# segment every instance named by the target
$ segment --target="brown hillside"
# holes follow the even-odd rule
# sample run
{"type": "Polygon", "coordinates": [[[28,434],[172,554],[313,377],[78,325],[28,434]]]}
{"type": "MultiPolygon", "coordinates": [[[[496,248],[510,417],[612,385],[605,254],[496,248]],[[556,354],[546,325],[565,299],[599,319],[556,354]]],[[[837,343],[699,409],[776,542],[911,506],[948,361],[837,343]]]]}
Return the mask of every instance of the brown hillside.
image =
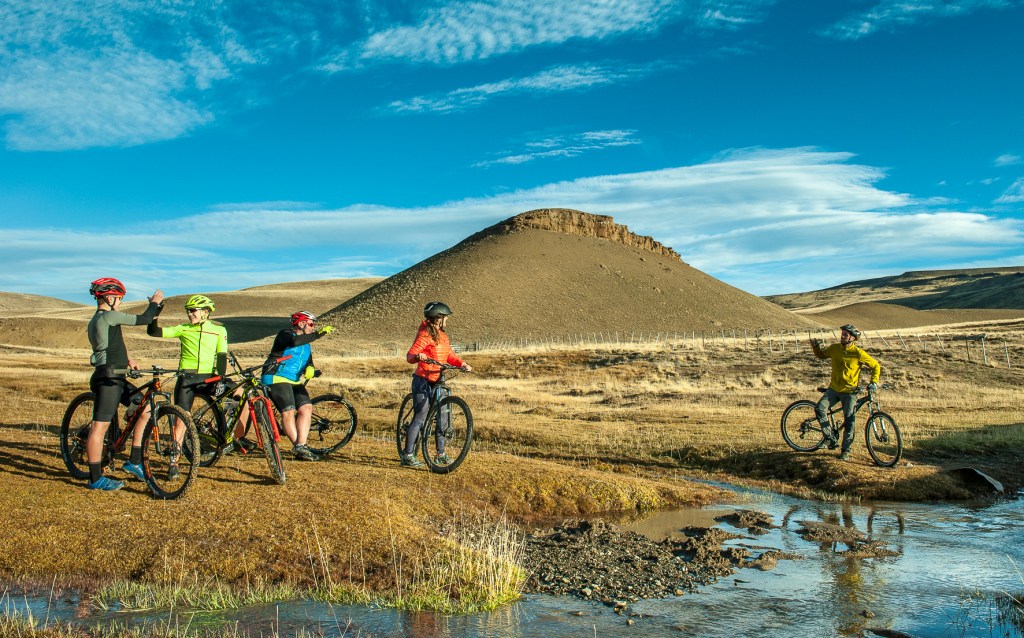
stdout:
{"type": "Polygon", "coordinates": [[[862,302],[888,302],[919,309],[950,309],[983,308],[1024,309],[1024,266],[995,268],[950,270],[910,271],[900,275],[856,281],[817,291],[769,296],[768,300],[793,310],[808,309],[824,309],[862,302]]]}
{"type": "Polygon", "coordinates": [[[66,310],[84,307],[80,304],[51,297],[20,293],[0,292],[0,317],[19,316],[57,310],[66,310]]]}
{"type": "Polygon", "coordinates": [[[863,302],[819,312],[808,312],[803,315],[829,326],[837,326],[847,323],[853,323],[859,328],[867,330],[892,330],[987,321],[1013,320],[1021,317],[1021,311],[998,309],[976,309],[918,310],[891,303],[863,302]]]}
{"type": "MultiPolygon", "coordinates": [[[[301,309],[320,314],[378,282],[378,278],[310,281],[268,285],[229,292],[205,293],[215,301],[217,311],[213,318],[227,326],[230,341],[233,346],[268,338],[287,326],[289,314],[301,309]]],[[[54,304],[41,303],[30,312],[13,316],[0,314],[0,344],[26,347],[89,349],[85,330],[95,308],[54,299],[54,304]]],[[[146,337],[145,327],[124,329],[130,352],[144,354],[148,351],[174,350],[173,342],[146,337]]],[[[169,325],[186,321],[183,305],[189,295],[177,295],[167,299],[160,320],[162,324],[169,325]]],[[[144,309],[146,302],[131,302],[124,305],[125,312],[138,313],[144,309]]],[[[2,300],[17,297],[12,293],[0,293],[2,300]]]]}
{"type": "Polygon", "coordinates": [[[675,252],[650,238],[633,234],[610,218],[566,209],[542,209],[518,215],[475,234],[459,244],[385,280],[327,313],[323,320],[343,327],[349,343],[405,346],[412,339],[426,301],[445,300],[455,312],[451,328],[454,342],[468,342],[603,333],[675,332],[741,328],[749,329],[814,326],[818,324],[721,282],[685,264],[675,252]]]}

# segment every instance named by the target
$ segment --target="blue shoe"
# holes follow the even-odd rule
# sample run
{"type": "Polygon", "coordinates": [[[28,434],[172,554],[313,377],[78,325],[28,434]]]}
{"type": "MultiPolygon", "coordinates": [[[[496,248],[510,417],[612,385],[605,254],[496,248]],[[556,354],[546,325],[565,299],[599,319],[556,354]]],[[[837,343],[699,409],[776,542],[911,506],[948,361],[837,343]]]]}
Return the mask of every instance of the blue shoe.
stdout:
{"type": "Polygon", "coordinates": [[[145,477],[143,469],[141,465],[129,463],[125,463],[122,469],[126,472],[141,480],[145,481],[145,477]]]}
{"type": "Polygon", "coordinates": [[[124,487],[124,482],[122,481],[115,480],[105,476],[101,476],[97,481],[87,484],[87,489],[95,489],[107,491],[113,491],[118,490],[124,487]]]}

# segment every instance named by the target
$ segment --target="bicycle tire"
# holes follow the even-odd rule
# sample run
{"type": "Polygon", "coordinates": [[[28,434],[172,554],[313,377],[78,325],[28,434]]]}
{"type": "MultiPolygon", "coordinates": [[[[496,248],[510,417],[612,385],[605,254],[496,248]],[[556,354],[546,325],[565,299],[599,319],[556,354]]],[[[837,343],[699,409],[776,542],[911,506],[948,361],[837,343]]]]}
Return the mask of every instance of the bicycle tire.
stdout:
{"type": "Polygon", "coordinates": [[[146,482],[155,498],[163,500],[177,499],[183,496],[191,485],[198,471],[200,463],[200,440],[194,424],[189,413],[177,406],[167,403],[156,405],[154,413],[147,424],[142,443],[143,466],[146,482]],[[180,447],[175,440],[174,427],[179,420],[185,427],[180,447]],[[180,472],[176,475],[172,473],[175,464],[180,472]]]}
{"type": "Polygon", "coordinates": [[[191,412],[193,422],[199,438],[200,459],[199,466],[205,468],[215,465],[223,455],[224,447],[226,443],[226,421],[220,402],[207,395],[196,393],[195,398],[199,406],[191,412]]]}
{"type": "MultiPolygon", "coordinates": [[[[60,438],[61,453],[65,464],[72,477],[78,479],[89,479],[88,459],[86,445],[91,428],[95,397],[94,392],[86,392],[74,397],[67,407],[61,421],[60,438]]],[[[114,418],[106,432],[101,464],[106,467],[111,460],[110,450],[116,428],[117,417],[116,412],[114,418]]]]}
{"type": "MultiPolygon", "coordinates": [[[[404,397],[399,410],[396,426],[396,445],[398,454],[400,458],[405,454],[408,427],[414,415],[413,404],[413,394],[409,393],[404,397]]],[[[415,443],[413,449],[413,454],[417,453],[415,443]]]]}
{"type": "Polygon", "coordinates": [[[283,461],[278,443],[274,436],[274,431],[270,419],[265,400],[254,399],[253,403],[255,414],[256,426],[261,439],[272,478],[278,484],[283,485],[286,481],[286,476],[283,461]]]}
{"type": "Polygon", "coordinates": [[[355,409],[349,401],[339,395],[327,394],[311,399],[313,409],[310,428],[307,440],[307,445],[312,452],[319,456],[326,456],[342,448],[352,439],[357,427],[357,415],[355,409]]]}
{"type": "Polygon", "coordinates": [[[816,412],[816,403],[808,400],[798,400],[787,407],[783,412],[780,424],[781,434],[786,443],[793,449],[800,452],[811,452],[819,449],[825,445],[827,440],[818,420],[816,412]]]}
{"type": "Polygon", "coordinates": [[[436,403],[428,413],[421,437],[421,443],[424,460],[432,473],[447,474],[456,470],[468,456],[473,438],[473,417],[470,409],[464,400],[455,396],[447,396],[436,403]],[[442,415],[447,415],[447,424],[442,423],[442,415]],[[446,455],[450,459],[446,462],[441,459],[446,455]],[[443,432],[439,437],[438,432],[443,432]],[[448,452],[456,452],[454,455],[448,452]]]}
{"type": "Polygon", "coordinates": [[[883,467],[891,467],[897,464],[902,457],[903,447],[901,433],[894,419],[886,413],[878,411],[870,416],[865,427],[865,439],[868,451],[876,465],[883,467]]]}

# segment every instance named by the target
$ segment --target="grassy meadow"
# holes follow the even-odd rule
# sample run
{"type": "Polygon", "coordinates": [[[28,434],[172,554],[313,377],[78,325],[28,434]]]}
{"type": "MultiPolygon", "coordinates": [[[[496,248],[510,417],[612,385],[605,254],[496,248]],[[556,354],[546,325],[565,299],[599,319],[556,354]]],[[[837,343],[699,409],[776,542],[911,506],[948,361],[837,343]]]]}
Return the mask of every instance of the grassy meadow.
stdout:
{"type": "MultiPolygon", "coordinates": [[[[616,516],[675,506],[709,504],[729,496],[706,481],[738,483],[810,498],[920,500],[973,498],[978,492],[943,470],[967,465],[983,470],[1013,489],[1022,485],[1019,451],[1024,443],[1024,411],[1020,400],[1024,348],[1017,325],[989,326],[990,342],[1007,345],[986,363],[968,362],[962,349],[893,340],[865,344],[883,365],[882,409],[894,416],[904,435],[905,457],[896,468],[875,468],[864,447],[862,416],[852,462],[838,462],[836,452],[794,453],[779,434],[779,418],[786,405],[799,398],[817,398],[816,386],[827,383],[828,369],[799,339],[785,345],[724,340],[701,345],[688,340],[617,346],[582,346],[465,353],[477,373],[456,375],[450,385],[474,410],[476,438],[468,461],[449,477],[398,467],[393,424],[413,368],[401,358],[316,357],[325,374],[312,383],[311,393],[340,392],[356,405],[360,420],[358,434],[346,448],[320,464],[287,460],[288,484],[272,485],[263,458],[227,456],[214,468],[204,469],[184,500],[159,503],[137,480],[118,493],[94,493],[69,478],[60,456],[57,433],[66,402],[86,389],[89,370],[80,351],[17,350],[0,352],[0,370],[8,381],[0,390],[0,429],[5,439],[0,507],[14,524],[0,540],[0,576],[9,587],[81,588],[94,593],[94,604],[116,604],[131,608],[228,607],[293,597],[453,611],[483,610],[514,600],[523,582],[522,534],[531,527],[568,517],[616,516]]],[[[163,360],[139,357],[146,364],[174,365],[173,352],[163,360]]]]}

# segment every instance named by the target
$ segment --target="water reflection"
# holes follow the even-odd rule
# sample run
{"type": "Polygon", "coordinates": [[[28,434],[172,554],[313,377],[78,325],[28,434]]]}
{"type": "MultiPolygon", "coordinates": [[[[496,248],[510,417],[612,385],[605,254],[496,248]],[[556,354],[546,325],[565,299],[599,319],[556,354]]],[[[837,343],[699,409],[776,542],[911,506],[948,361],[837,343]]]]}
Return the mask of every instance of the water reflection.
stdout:
{"type": "MultiPolygon", "coordinates": [[[[748,635],[763,637],[864,635],[867,628],[885,628],[919,636],[1022,636],[1020,627],[993,626],[1001,620],[984,605],[997,605],[999,592],[1021,593],[1024,584],[1018,568],[1024,567],[1024,544],[1020,543],[1024,520],[1024,507],[1019,500],[985,507],[891,503],[830,505],[755,492],[746,505],[664,513],[623,525],[659,540],[691,526],[717,525],[742,535],[726,545],[748,548],[755,556],[771,548],[799,555],[799,560],[781,560],[772,571],[746,569],[690,595],[637,602],[632,609],[641,614],[632,625],[600,603],[545,596],[528,595],[520,603],[492,613],[459,617],[299,601],[229,612],[190,614],[176,626],[211,627],[237,624],[240,634],[289,636],[305,635],[378,637],[421,636],[427,638],[511,636],[653,636],[680,635],[729,638],[748,635]],[[743,508],[768,512],[777,526],[756,537],[719,521],[743,508]],[[810,523],[838,536],[827,540],[801,533],[810,523]],[[894,556],[870,556],[871,547],[893,550],[894,556]]],[[[73,596],[51,600],[8,597],[6,610],[31,611],[35,618],[63,622],[75,619],[83,603],[73,596]]],[[[84,621],[93,625],[178,622],[162,612],[155,614],[93,614],[84,621]]]]}

